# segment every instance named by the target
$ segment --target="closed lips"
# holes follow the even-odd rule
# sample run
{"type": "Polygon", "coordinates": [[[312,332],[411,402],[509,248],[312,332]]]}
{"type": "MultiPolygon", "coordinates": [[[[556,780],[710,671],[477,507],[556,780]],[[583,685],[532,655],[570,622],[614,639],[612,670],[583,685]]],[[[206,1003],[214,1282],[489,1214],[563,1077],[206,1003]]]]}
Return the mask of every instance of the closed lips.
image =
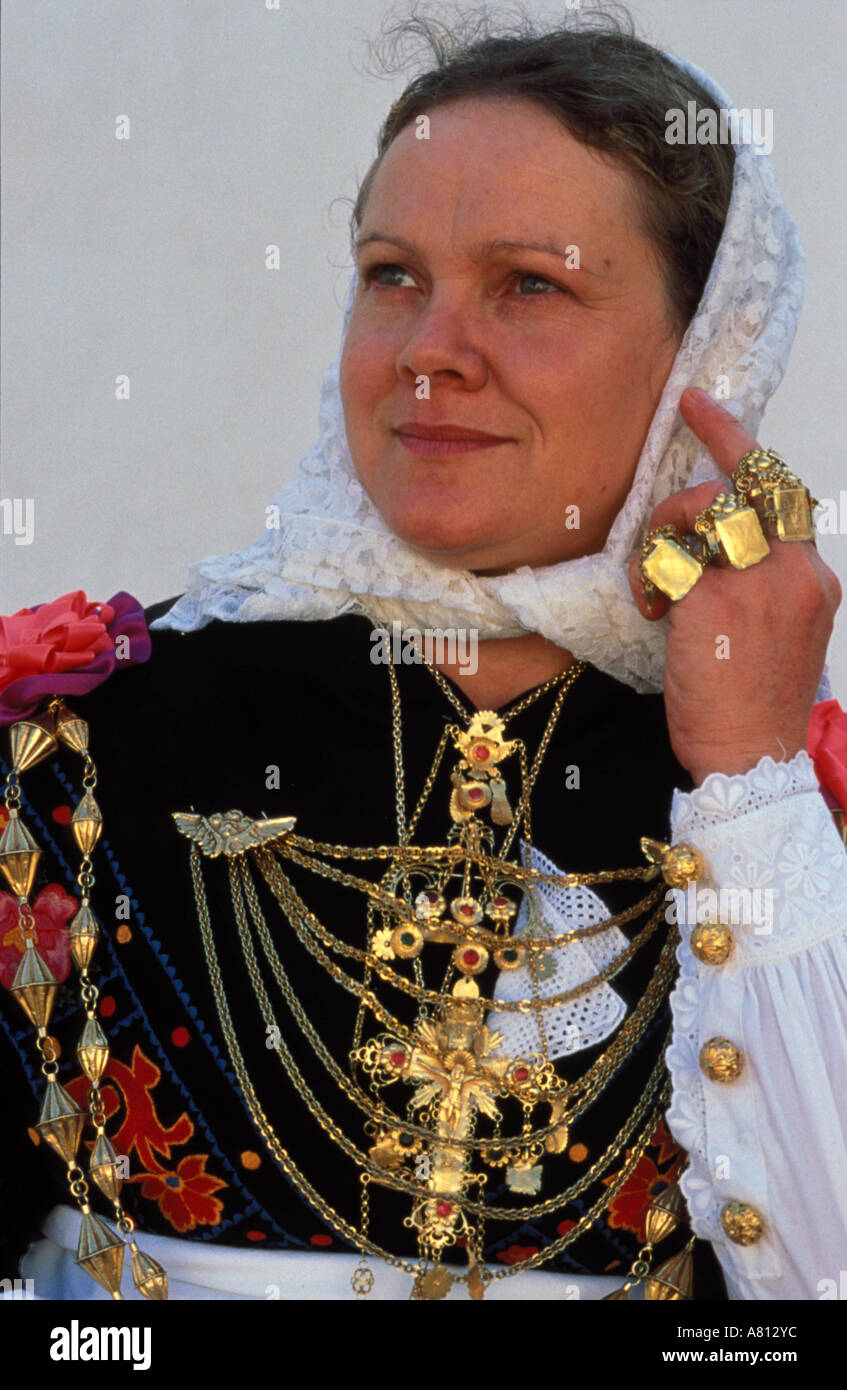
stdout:
{"type": "Polygon", "coordinates": [[[444,441],[497,442],[506,442],[507,437],[499,436],[457,425],[420,425],[412,423],[405,423],[396,427],[396,433],[429,440],[444,441]]]}

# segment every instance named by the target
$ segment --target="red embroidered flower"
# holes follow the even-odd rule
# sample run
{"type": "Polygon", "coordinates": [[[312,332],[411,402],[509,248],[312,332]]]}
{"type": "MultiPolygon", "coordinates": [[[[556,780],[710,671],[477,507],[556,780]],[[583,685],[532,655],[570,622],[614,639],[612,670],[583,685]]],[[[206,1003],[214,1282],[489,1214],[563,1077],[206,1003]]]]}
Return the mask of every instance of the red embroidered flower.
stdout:
{"type": "Polygon", "coordinates": [[[36,711],[45,697],[60,694],[81,695],[95,688],[111,674],[118,660],[127,666],[148,660],[152,648],[142,608],[130,594],[120,591],[106,603],[89,603],[83,590],[76,590],[47,603],[0,618],[0,726],[10,724],[36,711]]]}
{"type": "MultiPolygon", "coordinates": [[[[121,1108],[121,1096],[125,1112],[119,1127],[110,1130],[110,1137],[117,1153],[129,1157],[136,1153],[147,1171],[128,1177],[128,1182],[140,1182],[142,1196],[157,1202],[164,1217],[180,1233],[199,1225],[218,1225],[223,1205],[212,1193],[229,1184],[205,1171],[208,1154],[188,1155],[182,1158],[174,1171],[159,1165],[157,1154],[172,1163],[171,1148],[187,1143],[194,1135],[194,1125],[185,1111],[170,1126],[161,1122],[153,1094],[161,1079],[161,1069],[135,1044],[130,1067],[112,1055],[101,1083],[105,1117],[110,1120],[121,1108]]],[[[86,1107],[90,1084],[84,1074],[67,1081],[66,1089],[79,1106],[86,1107]]],[[[94,1141],[87,1140],[89,1150],[94,1141]]]]}
{"type": "Polygon", "coordinates": [[[812,759],[819,784],[830,807],[847,810],[847,716],[836,699],[818,702],[813,708],[810,719],[807,744],[809,755],[812,759]]]}
{"type": "Polygon", "coordinates": [[[175,1173],[140,1174],[129,1180],[142,1183],[142,1196],[157,1202],[163,1215],[176,1230],[182,1233],[199,1225],[219,1225],[223,1203],[210,1194],[228,1184],[204,1171],[208,1155],[188,1155],[181,1160],[175,1173]]]}
{"type": "MultiPolygon", "coordinates": [[[[37,949],[59,983],[67,979],[70,969],[70,935],[67,923],[78,910],[78,902],[68,895],[59,884],[52,883],[43,888],[31,905],[35,921],[37,949]]],[[[0,980],[7,989],[11,986],[25,946],[23,934],[20,929],[17,899],[5,892],[0,892],[0,980]]]]}
{"type": "MultiPolygon", "coordinates": [[[[166,1126],[160,1120],[152,1093],[161,1081],[161,1071],[136,1043],[129,1067],[114,1055],[110,1057],[101,1085],[106,1117],[110,1119],[121,1107],[116,1088],[122,1093],[126,1113],[119,1128],[110,1135],[117,1152],[130,1156],[136,1152],[141,1163],[148,1170],[165,1171],[156,1159],[156,1153],[170,1161],[172,1147],[184,1145],[194,1135],[194,1126],[188,1114],[182,1113],[172,1125],[166,1126]]],[[[66,1083],[66,1089],[80,1105],[84,1106],[90,1084],[83,1074],[66,1083]]]]}
{"type": "Polygon", "coordinates": [[[522,1246],[517,1244],[513,1244],[503,1251],[499,1252],[497,1258],[501,1261],[510,1265],[518,1263],[529,1259],[538,1253],[538,1247],[532,1246],[522,1246]]]}
{"type": "MultiPolygon", "coordinates": [[[[626,1229],[632,1231],[640,1241],[644,1239],[644,1222],[647,1210],[656,1196],[676,1180],[676,1164],[661,1173],[655,1163],[646,1156],[642,1156],[621,1190],[609,1205],[607,1223],[612,1229],[626,1229]]],[[[608,1186],[615,1181],[615,1174],[602,1180],[608,1186]]]]}

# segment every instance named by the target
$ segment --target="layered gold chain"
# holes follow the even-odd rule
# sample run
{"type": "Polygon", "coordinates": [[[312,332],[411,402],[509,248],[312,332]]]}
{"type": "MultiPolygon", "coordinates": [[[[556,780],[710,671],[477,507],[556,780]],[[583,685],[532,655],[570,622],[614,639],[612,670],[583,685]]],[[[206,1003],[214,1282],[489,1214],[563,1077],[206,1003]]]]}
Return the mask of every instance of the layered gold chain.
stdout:
{"type": "MultiPolygon", "coordinates": [[[[542,1013],[586,994],[622,969],[665,921],[661,883],[628,909],[592,925],[551,936],[509,932],[518,905],[503,890],[533,891],[542,883],[565,887],[629,880],[649,882],[661,872],[654,853],[650,865],[585,874],[540,873],[531,867],[530,799],[567,693],[585,667],[578,662],[509,709],[510,719],[554,688],[557,693],[532,762],[522,741],[504,739],[504,721],[492,712],[467,712],[438,671],[431,671],[466,725],[445,728],[411,818],[407,819],[402,712],[396,672],[389,666],[397,844],[369,847],[333,844],[294,834],[292,821],[251,822],[238,811],[207,818],[174,814],[181,829],[192,838],[191,870],[203,946],[223,1037],[253,1122],[279,1165],[310,1206],[365,1255],[377,1256],[415,1276],[414,1296],[441,1297],[456,1278],[466,1281],[472,1297],[481,1297],[487,1283],[544,1264],[586,1232],[622,1188],[655,1131],[669,1097],[663,1049],[637,1102],[618,1134],[577,1182],[546,1199],[520,1206],[497,1206],[483,1198],[488,1175],[469,1166],[506,1170],[507,1187],[531,1195],[539,1189],[542,1155],[563,1152],[571,1126],[609,1086],[654,1020],[675,975],[676,929],[670,930],[646,989],[612,1042],[577,1080],[563,1081],[549,1058],[542,1013]],[[262,1107],[239,1044],[222,978],[203,879],[201,851],[226,858],[235,925],[253,994],[267,1031],[276,1031],[279,1064],[313,1119],[360,1175],[362,1200],[359,1226],[334,1209],[301,1171],[262,1107]],[[347,1069],[336,1061],[292,986],[263,913],[254,874],[264,882],[304,949],[334,983],[358,1002],[347,1069]],[[527,1260],[493,1272],[480,1265],[485,1222],[534,1220],[564,1208],[600,1180],[625,1148],[626,1160],[597,1199],[561,1237],[527,1260]],[[338,1125],[314,1092],[278,1030],[257,954],[258,946],[309,1050],[343,1096],[361,1112],[372,1145],[362,1150],[338,1125]],[[647,919],[624,949],[581,984],[543,997],[539,991],[540,970],[552,952],[642,916],[647,919]],[[307,906],[283,869],[284,860],[362,896],[369,934],[364,948],[342,940],[307,906]],[[415,1263],[383,1249],[368,1234],[373,1186],[408,1194],[413,1208],[405,1223],[417,1232],[419,1257],[415,1263]],[[451,774],[451,835],[443,846],[413,846],[410,841],[434,788],[451,738],[460,757],[451,774]],[[527,963],[533,997],[515,1000],[482,997],[474,979],[492,955],[503,971],[527,963]],[[499,1012],[533,1014],[541,1047],[515,1057],[500,1056],[501,1036],[482,1020],[499,1012]],[[453,947],[440,989],[425,986],[419,956],[431,941],[453,947]],[[397,990],[418,1011],[412,1024],[397,1018],[377,991],[381,983],[397,990]],[[518,754],[522,784],[514,813],[499,763],[518,754]],[[461,1239],[469,1255],[467,1275],[445,1269],[441,1257],[461,1239]],[[386,863],[378,883],[337,866],[340,860],[386,863]],[[524,1116],[520,1131],[503,1135],[501,1104],[516,1101],[524,1116]],[[398,1082],[415,1088],[403,1114],[385,1102],[384,1093],[398,1082]],[[505,858],[521,826],[524,831],[523,864],[505,858]],[[480,816],[487,808],[494,826],[507,827],[498,854],[493,851],[494,833],[480,816]],[[476,1133],[480,1113],[492,1120],[492,1134],[476,1133]],[[533,1118],[539,1105],[550,1110],[543,1123],[533,1118]],[[408,1164],[425,1158],[425,1177],[408,1164]],[[338,961],[361,967],[361,980],[338,961]]],[[[362,1265],[352,1281],[357,1294],[367,1293],[374,1276],[362,1265]]]]}

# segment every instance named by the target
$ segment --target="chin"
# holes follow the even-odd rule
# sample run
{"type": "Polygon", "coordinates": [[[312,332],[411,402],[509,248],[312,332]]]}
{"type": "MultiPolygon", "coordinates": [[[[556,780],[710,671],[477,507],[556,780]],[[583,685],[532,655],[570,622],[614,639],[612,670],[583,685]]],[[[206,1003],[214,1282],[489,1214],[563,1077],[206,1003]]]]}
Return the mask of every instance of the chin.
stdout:
{"type": "Polygon", "coordinates": [[[482,576],[504,574],[526,563],[532,564],[531,560],[510,558],[505,548],[492,545],[490,539],[466,539],[463,543],[435,545],[431,538],[419,540],[403,537],[409,546],[434,563],[448,569],[474,572],[482,576]]]}
{"type": "Polygon", "coordinates": [[[394,516],[389,513],[384,517],[394,533],[408,545],[436,563],[457,569],[472,569],[503,564],[502,554],[504,546],[493,527],[484,527],[476,517],[472,524],[458,519],[450,520],[440,514],[424,520],[420,517],[394,516]]]}

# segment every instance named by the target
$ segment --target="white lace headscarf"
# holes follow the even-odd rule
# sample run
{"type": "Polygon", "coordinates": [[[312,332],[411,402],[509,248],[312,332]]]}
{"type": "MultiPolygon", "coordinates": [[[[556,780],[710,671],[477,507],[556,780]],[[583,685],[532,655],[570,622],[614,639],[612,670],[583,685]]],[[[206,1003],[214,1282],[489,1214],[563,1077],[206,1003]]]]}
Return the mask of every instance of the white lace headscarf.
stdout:
{"type": "MultiPolygon", "coordinates": [[[[727,407],[755,437],[766,403],[782,378],[796,329],[804,288],[804,259],[795,225],[780,196],[770,161],[745,127],[736,148],[733,190],[724,230],[700,305],[683,338],[652,421],[629,493],[600,552],[535,569],[525,566],[499,577],[484,577],[438,564],[415,551],[388,528],[357,478],[346,439],[339,385],[340,351],[322,378],[319,438],[274,501],[280,524],[244,550],[204,559],[190,568],[187,591],[153,627],[193,630],[215,618],[241,622],[277,619],[327,619],[346,613],[364,613],[382,624],[398,619],[410,628],[476,628],[481,640],[538,633],[641,692],[661,691],[668,619],[652,623],[641,617],[631,597],[626,568],[642,540],[652,508],[670,493],[721,474],[709,454],[684,423],[677,409],[681,392],[690,385],[721,394],[727,407]]],[[[730,100],[708,75],[686,62],[673,59],[711,94],[719,108],[733,109],[730,100]]],[[[356,289],[355,271],[346,296],[342,346],[356,289]]]]}

